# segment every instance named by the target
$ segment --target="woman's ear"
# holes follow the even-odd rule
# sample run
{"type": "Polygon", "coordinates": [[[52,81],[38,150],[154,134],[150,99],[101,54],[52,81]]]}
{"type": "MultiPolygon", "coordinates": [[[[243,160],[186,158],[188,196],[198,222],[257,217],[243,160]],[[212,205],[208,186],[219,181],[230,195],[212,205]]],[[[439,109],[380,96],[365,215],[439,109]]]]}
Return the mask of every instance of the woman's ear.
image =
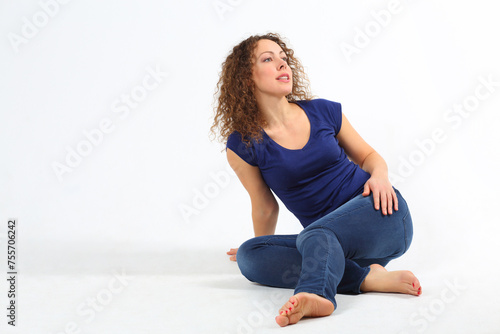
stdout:
{"type": "Polygon", "coordinates": [[[254,83],[253,81],[252,78],[249,78],[247,79],[246,80],[246,86],[251,88],[253,91],[254,83]]]}

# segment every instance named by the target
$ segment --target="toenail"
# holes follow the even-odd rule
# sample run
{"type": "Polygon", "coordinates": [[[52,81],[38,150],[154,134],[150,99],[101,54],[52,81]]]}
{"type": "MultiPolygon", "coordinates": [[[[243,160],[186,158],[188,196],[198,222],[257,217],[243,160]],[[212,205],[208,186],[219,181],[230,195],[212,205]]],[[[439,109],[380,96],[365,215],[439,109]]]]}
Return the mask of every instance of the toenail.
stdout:
{"type": "Polygon", "coordinates": [[[412,286],[415,287],[415,285],[416,284],[412,283],[412,286]]]}
{"type": "Polygon", "coordinates": [[[292,309],[290,306],[289,310],[291,311],[292,309]]]}

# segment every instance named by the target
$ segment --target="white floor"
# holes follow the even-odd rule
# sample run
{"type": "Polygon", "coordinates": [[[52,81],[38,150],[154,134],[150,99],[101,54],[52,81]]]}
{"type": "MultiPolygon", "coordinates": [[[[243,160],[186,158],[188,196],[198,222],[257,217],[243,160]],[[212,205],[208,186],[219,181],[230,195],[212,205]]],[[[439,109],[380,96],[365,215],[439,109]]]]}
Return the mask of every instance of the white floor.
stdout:
{"type": "MultiPolygon", "coordinates": [[[[304,320],[283,330],[274,323],[274,315],[291,294],[292,290],[265,287],[250,283],[240,275],[236,264],[228,261],[223,249],[192,251],[138,250],[126,245],[112,246],[44,243],[44,246],[24,245],[17,290],[18,294],[17,327],[7,326],[5,316],[0,326],[2,333],[52,334],[69,333],[269,333],[500,333],[498,294],[495,290],[496,278],[488,274],[487,266],[476,265],[474,276],[458,265],[436,269],[420,265],[410,268],[417,273],[425,292],[420,297],[392,294],[373,293],[355,296],[337,295],[338,308],[333,315],[325,318],[304,320]]],[[[401,269],[407,262],[402,258],[389,263],[388,269],[401,269]]],[[[416,255],[409,253],[409,259],[414,260],[416,255]]],[[[7,291],[4,281],[1,289],[7,291]]]]}

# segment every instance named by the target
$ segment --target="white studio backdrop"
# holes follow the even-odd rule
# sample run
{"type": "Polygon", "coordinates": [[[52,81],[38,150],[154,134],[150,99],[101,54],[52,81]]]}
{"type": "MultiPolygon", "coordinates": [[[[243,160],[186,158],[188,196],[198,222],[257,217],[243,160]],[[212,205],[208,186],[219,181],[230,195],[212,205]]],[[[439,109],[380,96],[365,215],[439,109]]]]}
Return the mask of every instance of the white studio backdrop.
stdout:
{"type": "MultiPolygon", "coordinates": [[[[342,103],[344,112],[358,131],[387,160],[393,182],[405,195],[412,211],[415,232],[413,245],[404,261],[423,264],[430,270],[454,270],[472,264],[486,267],[498,254],[497,236],[500,231],[496,207],[498,195],[500,76],[498,34],[500,27],[493,1],[431,1],[427,0],[343,1],[253,1],[242,0],[174,1],[0,1],[1,67],[0,146],[0,235],[5,246],[7,219],[18,218],[20,245],[24,257],[45,258],[78,249],[83,253],[101,247],[132,252],[136,250],[177,251],[182,258],[182,250],[224,250],[237,246],[252,235],[249,197],[228,167],[222,145],[208,138],[213,113],[212,103],[220,65],[233,46],[250,35],[276,31],[287,39],[308,72],[313,95],[342,103]]],[[[301,225],[282,206],[277,233],[298,233],[301,225]]]]}

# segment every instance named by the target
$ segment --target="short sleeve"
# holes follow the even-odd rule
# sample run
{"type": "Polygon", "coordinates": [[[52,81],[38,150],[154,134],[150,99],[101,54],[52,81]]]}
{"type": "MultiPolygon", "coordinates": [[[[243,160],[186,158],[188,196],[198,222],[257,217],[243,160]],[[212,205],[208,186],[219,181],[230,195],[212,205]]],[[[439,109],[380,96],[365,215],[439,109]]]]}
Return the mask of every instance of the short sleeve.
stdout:
{"type": "Polygon", "coordinates": [[[342,108],[340,103],[332,101],[324,100],[323,99],[324,103],[325,111],[328,115],[325,115],[330,123],[333,127],[335,131],[335,136],[339,133],[342,125],[342,108]]]}
{"type": "Polygon", "coordinates": [[[342,108],[340,103],[332,101],[325,99],[315,99],[308,101],[302,101],[299,103],[303,108],[308,110],[313,113],[316,119],[332,128],[335,136],[339,133],[342,125],[342,108]]]}
{"type": "Polygon", "coordinates": [[[238,132],[233,132],[229,137],[226,144],[226,149],[229,148],[242,159],[249,164],[253,166],[257,166],[256,160],[255,153],[252,146],[247,146],[246,142],[243,142],[241,134],[238,132]]]}
{"type": "Polygon", "coordinates": [[[336,102],[332,102],[333,104],[334,110],[333,114],[334,120],[334,125],[336,133],[337,134],[339,133],[342,125],[342,107],[340,103],[336,102]]]}

